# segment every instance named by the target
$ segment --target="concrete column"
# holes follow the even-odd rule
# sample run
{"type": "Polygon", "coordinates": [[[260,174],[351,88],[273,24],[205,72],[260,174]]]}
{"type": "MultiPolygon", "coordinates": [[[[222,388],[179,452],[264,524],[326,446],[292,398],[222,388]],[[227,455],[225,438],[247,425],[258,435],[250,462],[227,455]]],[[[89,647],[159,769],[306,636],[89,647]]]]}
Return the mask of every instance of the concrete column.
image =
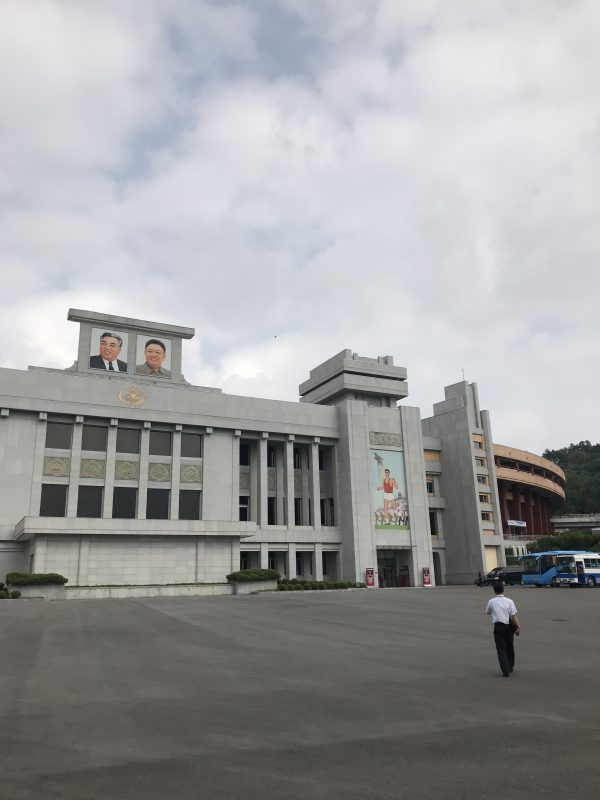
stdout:
{"type": "Polygon", "coordinates": [[[37,536],[35,542],[35,551],[33,569],[33,573],[42,573],[46,572],[45,566],[45,562],[47,547],[47,539],[43,536],[37,536]]]}
{"type": "Polygon", "coordinates": [[[311,523],[311,519],[309,499],[311,498],[310,461],[310,453],[307,447],[303,446],[300,450],[301,480],[302,515],[302,525],[307,526],[311,523]]]}
{"type": "Polygon", "coordinates": [[[293,459],[293,453],[294,439],[288,439],[285,444],[285,474],[286,490],[285,494],[286,500],[287,522],[288,529],[295,527],[295,516],[294,507],[295,489],[293,459]]]}
{"type": "Polygon", "coordinates": [[[81,451],[83,426],[82,422],[76,422],[73,429],[70,469],[69,484],[67,502],[67,517],[76,517],[77,513],[77,505],[81,460],[81,451]]]}
{"type": "Polygon", "coordinates": [[[312,522],[314,530],[321,530],[320,494],[319,456],[318,451],[319,447],[317,442],[312,442],[310,448],[310,479],[313,514],[312,522]]]}
{"type": "Polygon", "coordinates": [[[172,435],[172,450],[171,481],[170,512],[169,518],[176,521],[179,517],[179,499],[181,463],[181,425],[177,425],[175,430],[172,435]]]}
{"type": "Polygon", "coordinates": [[[34,454],[33,475],[30,504],[29,513],[30,516],[39,516],[40,511],[41,493],[41,487],[43,479],[43,470],[47,422],[45,412],[39,416],[36,431],[35,450],[34,454]]]}
{"type": "Polygon", "coordinates": [[[285,474],[284,453],[282,445],[278,443],[275,448],[276,485],[276,525],[284,525],[286,513],[285,502],[285,474]]]}
{"type": "Polygon", "coordinates": [[[268,569],[268,560],[269,544],[265,542],[260,543],[260,569],[268,569]]]}
{"type": "Polygon", "coordinates": [[[314,570],[315,580],[319,581],[323,581],[323,567],[322,552],[323,548],[322,543],[315,543],[314,562],[314,570]]]}
{"type": "Polygon", "coordinates": [[[237,430],[232,438],[232,481],[231,504],[231,520],[235,521],[239,520],[239,507],[240,485],[240,451],[241,431],[237,430]]]}
{"type": "Polygon", "coordinates": [[[258,443],[252,442],[250,446],[250,510],[249,519],[259,524],[260,504],[260,483],[259,479],[260,459],[258,443]]]}
{"type": "Polygon", "coordinates": [[[111,424],[108,429],[106,458],[105,471],[105,483],[104,487],[102,517],[105,518],[112,518],[112,507],[115,475],[116,453],[116,444],[118,428],[117,425],[113,425],[111,419],[111,424]]]}
{"type": "Polygon", "coordinates": [[[288,547],[288,578],[291,579],[297,577],[296,568],[296,543],[289,542],[288,547]]]}
{"type": "Polygon", "coordinates": [[[231,567],[230,571],[233,572],[240,570],[240,543],[239,539],[231,539],[231,567]]]}
{"type": "Polygon", "coordinates": [[[146,422],[141,432],[140,458],[138,492],[137,519],[146,519],[147,494],[148,482],[149,454],[149,449],[150,427],[146,427],[146,422]]]}
{"type": "Polygon", "coordinates": [[[268,521],[268,504],[267,500],[268,496],[268,480],[267,457],[267,452],[268,438],[263,437],[259,440],[258,491],[258,525],[263,529],[267,527],[268,521]]]}

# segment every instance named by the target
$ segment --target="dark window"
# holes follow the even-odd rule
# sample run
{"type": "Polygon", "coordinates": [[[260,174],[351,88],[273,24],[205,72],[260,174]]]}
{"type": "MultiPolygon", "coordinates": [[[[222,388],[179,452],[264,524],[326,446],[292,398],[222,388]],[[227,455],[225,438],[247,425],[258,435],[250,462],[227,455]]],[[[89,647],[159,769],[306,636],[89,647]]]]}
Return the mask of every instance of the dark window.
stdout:
{"type": "Polygon", "coordinates": [[[293,451],[293,465],[294,469],[300,469],[301,467],[301,453],[299,448],[294,446],[293,451]]]}
{"type": "Polygon", "coordinates": [[[438,536],[438,531],[437,516],[435,511],[429,511],[429,516],[431,535],[434,536],[438,536]]]}
{"type": "Polygon", "coordinates": [[[122,453],[132,453],[136,454],[140,452],[140,430],[136,429],[123,428],[119,427],[117,431],[116,451],[122,453]]]}
{"type": "Polygon", "coordinates": [[[319,471],[325,471],[326,467],[326,463],[325,454],[324,450],[320,447],[318,451],[319,471]]]}
{"type": "Polygon", "coordinates": [[[240,569],[243,570],[247,570],[249,567],[249,555],[247,552],[241,551],[240,554],[240,569]]]}
{"type": "Polygon", "coordinates": [[[112,518],[136,518],[137,500],[137,489],[128,487],[115,487],[113,491],[113,503],[112,518]]]}
{"type": "Polygon", "coordinates": [[[42,484],[41,500],[40,507],[40,516],[55,517],[62,517],[66,516],[67,484],[42,484]]]}
{"type": "Polygon", "coordinates": [[[170,490],[166,489],[147,489],[147,498],[146,519],[169,519],[169,506],[170,490]]]}
{"type": "Polygon", "coordinates": [[[249,445],[246,443],[240,443],[240,466],[249,466],[250,464],[249,445]]]}
{"type": "Polygon", "coordinates": [[[321,521],[323,526],[332,526],[335,524],[334,517],[334,502],[333,498],[321,498],[320,501],[321,521]]]}
{"type": "Polygon", "coordinates": [[[107,428],[93,425],[83,424],[82,443],[82,450],[93,451],[106,451],[107,437],[107,428]]]}
{"type": "Polygon", "coordinates": [[[183,432],[181,436],[181,456],[193,458],[202,458],[202,438],[200,434],[185,432],[183,432]]]}
{"type": "Polygon", "coordinates": [[[72,423],[52,422],[48,422],[46,429],[46,440],[45,444],[46,448],[67,449],[71,448],[73,425],[72,423]]]}
{"type": "Polygon", "coordinates": [[[427,488],[427,494],[432,495],[434,494],[434,482],[433,478],[427,478],[426,484],[427,488]]]}
{"type": "Polygon", "coordinates": [[[239,521],[249,521],[249,496],[239,496],[239,521]]]}
{"type": "Polygon", "coordinates": [[[275,468],[275,448],[272,446],[267,446],[267,467],[271,468],[275,468]]]}
{"type": "Polygon", "coordinates": [[[294,498],[294,503],[295,525],[298,526],[303,525],[302,498],[294,498]]]}
{"type": "Polygon", "coordinates": [[[77,517],[87,517],[98,518],[102,517],[102,509],[103,487],[99,486],[79,486],[78,494],[77,513],[77,517]]]}
{"type": "Polygon", "coordinates": [[[180,490],[179,495],[179,520],[200,520],[200,506],[201,492],[197,490],[180,490]]]}
{"type": "Polygon", "coordinates": [[[268,516],[267,525],[277,525],[276,512],[276,497],[267,497],[267,508],[268,516]]]}
{"type": "Polygon", "coordinates": [[[149,449],[149,455],[158,455],[171,456],[171,432],[168,431],[150,430],[149,449]]]}

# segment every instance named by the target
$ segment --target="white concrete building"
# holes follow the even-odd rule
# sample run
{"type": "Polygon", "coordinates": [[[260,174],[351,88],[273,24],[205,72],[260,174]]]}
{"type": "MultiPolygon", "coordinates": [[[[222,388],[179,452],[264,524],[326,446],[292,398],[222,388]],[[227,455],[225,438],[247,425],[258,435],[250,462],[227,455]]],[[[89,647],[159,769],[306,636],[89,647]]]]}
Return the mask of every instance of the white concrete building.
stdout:
{"type": "Polygon", "coordinates": [[[392,357],[362,358],[347,349],[314,369],[300,388],[301,402],[285,402],[228,395],[217,389],[189,385],[182,374],[182,341],[195,335],[193,329],[72,309],[68,318],[81,326],[77,362],[67,369],[0,370],[0,580],[10,570],[62,573],[72,586],[222,585],[226,574],[241,567],[272,567],[289,577],[362,581],[372,572],[376,586],[471,581],[476,572],[504,562],[489,416],[479,410],[475,386],[464,383],[448,388],[433,417],[422,421],[418,409],[407,405],[406,369],[394,366],[392,357]]]}

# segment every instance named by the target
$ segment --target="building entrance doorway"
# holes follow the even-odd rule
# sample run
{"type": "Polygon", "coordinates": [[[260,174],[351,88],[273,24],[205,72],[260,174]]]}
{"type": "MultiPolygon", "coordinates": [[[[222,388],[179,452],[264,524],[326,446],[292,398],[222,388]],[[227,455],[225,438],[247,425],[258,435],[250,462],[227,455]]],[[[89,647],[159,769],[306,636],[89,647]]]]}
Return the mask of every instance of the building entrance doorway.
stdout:
{"type": "Polygon", "coordinates": [[[377,550],[377,556],[379,588],[386,588],[405,587],[411,585],[408,560],[410,556],[410,551],[399,549],[392,549],[388,550],[377,550]]]}

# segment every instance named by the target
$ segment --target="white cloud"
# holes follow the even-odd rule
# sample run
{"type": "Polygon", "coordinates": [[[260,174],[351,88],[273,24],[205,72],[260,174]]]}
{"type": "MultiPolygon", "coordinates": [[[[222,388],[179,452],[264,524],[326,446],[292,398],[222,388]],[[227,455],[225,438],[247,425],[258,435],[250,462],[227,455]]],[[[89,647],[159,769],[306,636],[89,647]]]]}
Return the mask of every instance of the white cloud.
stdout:
{"type": "Polygon", "coordinates": [[[265,54],[261,32],[272,10],[269,3],[133,2],[75,3],[46,1],[35,4],[10,3],[0,33],[1,164],[5,177],[0,194],[0,261],[5,289],[0,325],[15,343],[3,364],[65,366],[74,360],[75,325],[61,324],[69,305],[196,327],[198,340],[185,346],[184,371],[189,380],[239,393],[294,399],[310,368],[347,346],[368,357],[389,354],[409,369],[410,403],[422,406],[424,416],[443,395],[443,384],[476,377],[498,441],[538,451],[581,439],[600,440],[600,428],[591,399],[600,389],[594,363],[600,340],[595,323],[600,232],[597,74],[600,56],[593,33],[600,11],[587,2],[471,3],[305,0],[277,4],[277,13],[287,12],[291,46],[310,41],[305,73],[274,69],[275,52],[265,54]]]}

